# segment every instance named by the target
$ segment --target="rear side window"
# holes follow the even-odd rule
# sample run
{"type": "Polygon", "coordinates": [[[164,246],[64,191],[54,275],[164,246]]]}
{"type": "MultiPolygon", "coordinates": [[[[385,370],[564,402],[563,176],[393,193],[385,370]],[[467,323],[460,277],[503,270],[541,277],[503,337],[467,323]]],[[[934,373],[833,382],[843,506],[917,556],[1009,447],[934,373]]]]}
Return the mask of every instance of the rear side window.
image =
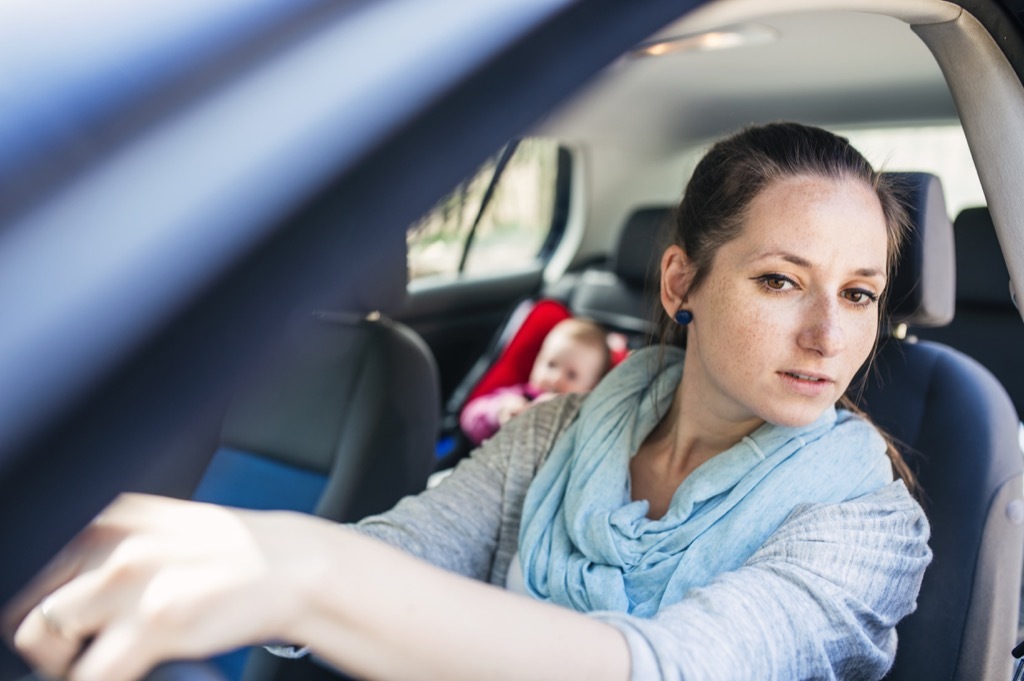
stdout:
{"type": "Polygon", "coordinates": [[[527,138],[509,144],[486,162],[409,228],[407,236],[409,251],[409,281],[426,277],[453,277],[463,275],[492,275],[513,272],[531,267],[549,255],[564,229],[569,189],[570,154],[553,140],[541,138],[527,138]]]}
{"type": "Polygon", "coordinates": [[[962,129],[959,125],[935,125],[931,126],[892,128],[837,130],[839,134],[848,137],[852,144],[877,168],[893,171],[926,171],[937,175],[941,180],[946,203],[951,218],[955,218],[963,208],[986,205],[985,199],[967,142],[962,129]]]}

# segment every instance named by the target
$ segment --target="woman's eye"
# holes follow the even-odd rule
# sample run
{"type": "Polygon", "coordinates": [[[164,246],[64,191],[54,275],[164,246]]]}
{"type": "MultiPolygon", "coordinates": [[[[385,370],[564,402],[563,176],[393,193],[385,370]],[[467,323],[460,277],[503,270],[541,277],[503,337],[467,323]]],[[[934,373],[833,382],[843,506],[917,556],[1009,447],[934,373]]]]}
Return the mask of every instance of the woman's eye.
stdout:
{"type": "Polygon", "coordinates": [[[795,283],[788,277],[778,274],[765,274],[755,279],[765,288],[769,290],[779,292],[789,290],[795,287],[795,283]]]}
{"type": "Polygon", "coordinates": [[[848,289],[842,293],[843,297],[852,303],[859,305],[868,305],[877,301],[877,295],[865,289],[848,289]]]}

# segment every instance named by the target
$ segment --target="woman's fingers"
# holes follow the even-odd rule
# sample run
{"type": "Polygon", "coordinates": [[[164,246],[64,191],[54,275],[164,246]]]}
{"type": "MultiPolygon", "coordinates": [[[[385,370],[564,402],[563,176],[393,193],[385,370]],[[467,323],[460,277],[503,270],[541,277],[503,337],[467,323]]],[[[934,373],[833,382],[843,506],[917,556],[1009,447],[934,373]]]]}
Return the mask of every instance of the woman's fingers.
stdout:
{"type": "Polygon", "coordinates": [[[166,651],[158,649],[162,639],[151,637],[140,637],[137,624],[129,620],[122,620],[105,628],[101,634],[95,639],[75,662],[68,674],[69,681],[134,681],[140,678],[159,662],[167,657],[166,651]]]}
{"type": "Polygon", "coordinates": [[[102,563],[124,538],[134,532],[139,532],[147,523],[162,522],[172,522],[163,506],[169,507],[172,513],[182,502],[160,499],[137,494],[124,494],[117,499],[50,561],[25,588],[3,607],[0,617],[0,627],[6,639],[11,642],[15,631],[33,608],[44,598],[71,580],[77,575],[102,563]]]}
{"type": "Polygon", "coordinates": [[[18,649],[33,668],[50,678],[62,678],[81,648],[81,639],[66,634],[56,608],[49,601],[45,601],[31,610],[25,617],[12,637],[14,646],[18,649]]]}
{"type": "Polygon", "coordinates": [[[78,575],[45,598],[29,612],[15,633],[14,645],[33,665],[50,676],[64,676],[75,658],[89,639],[106,625],[115,614],[131,601],[136,585],[126,580],[109,563],[78,575]]]}
{"type": "Polygon", "coordinates": [[[50,561],[23,590],[4,606],[0,619],[3,634],[8,641],[12,641],[15,631],[32,610],[47,596],[69,582],[79,574],[100,565],[128,534],[136,529],[138,513],[147,503],[146,497],[139,495],[123,495],[115,501],[50,561]]]}
{"type": "Polygon", "coordinates": [[[316,575],[316,541],[305,541],[307,534],[320,538],[321,523],[291,513],[245,513],[222,507],[126,494],[104,511],[62,554],[7,612],[15,626],[14,645],[32,665],[48,676],[95,680],[134,678],[154,664],[169,659],[205,657],[239,645],[281,638],[296,619],[295,593],[304,594],[310,572],[316,575]]]}
{"type": "Polygon", "coordinates": [[[69,581],[81,570],[82,554],[76,550],[73,542],[48,563],[32,582],[9,602],[4,608],[2,616],[3,634],[8,641],[12,641],[16,630],[32,609],[36,607],[44,597],[69,581]]]}

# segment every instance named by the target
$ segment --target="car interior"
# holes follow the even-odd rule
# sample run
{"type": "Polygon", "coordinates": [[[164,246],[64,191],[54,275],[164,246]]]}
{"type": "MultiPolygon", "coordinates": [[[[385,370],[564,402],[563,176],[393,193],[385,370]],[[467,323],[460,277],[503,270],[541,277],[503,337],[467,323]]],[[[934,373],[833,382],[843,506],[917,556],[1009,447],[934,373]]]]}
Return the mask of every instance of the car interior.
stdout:
{"type": "MultiPolygon", "coordinates": [[[[899,649],[888,679],[1010,679],[1013,647],[1023,638],[1021,598],[1024,563],[1024,320],[1024,201],[1016,179],[1024,175],[1024,2],[1017,0],[725,0],[649,3],[439,0],[428,8],[410,0],[283,2],[161,9],[112,0],[92,12],[69,4],[61,23],[32,8],[0,9],[0,56],[20,78],[0,77],[0,249],[0,377],[0,504],[7,518],[0,600],[5,601],[119,491],[144,491],[252,508],[293,509],[347,523],[384,510],[472,452],[457,420],[468,399],[488,386],[521,381],[547,330],[566,314],[594,319],[621,341],[620,353],[658,341],[651,290],[666,224],[698,159],[714,139],[752,123],[791,119],[836,130],[899,180],[914,229],[899,261],[876,357],[851,392],[860,406],[897,442],[918,479],[934,552],[914,614],[899,624],[899,649]],[[64,39],[74,21],[97,32],[64,39]]],[[[285,660],[257,647],[211,660],[163,667],[150,678],[296,681],[347,677],[313,659],[285,660]]],[[[0,680],[32,678],[13,652],[1,651],[0,680]]]]}

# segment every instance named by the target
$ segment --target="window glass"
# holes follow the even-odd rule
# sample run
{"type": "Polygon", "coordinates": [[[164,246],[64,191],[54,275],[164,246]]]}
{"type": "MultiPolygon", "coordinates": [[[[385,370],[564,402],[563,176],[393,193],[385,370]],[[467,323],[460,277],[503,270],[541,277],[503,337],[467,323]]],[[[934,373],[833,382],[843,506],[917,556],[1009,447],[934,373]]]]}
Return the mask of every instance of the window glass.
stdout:
{"type": "Polygon", "coordinates": [[[474,175],[462,182],[410,228],[408,234],[410,280],[430,276],[455,276],[461,274],[498,274],[524,268],[533,264],[540,256],[556,222],[556,201],[559,187],[568,185],[560,177],[560,149],[554,139],[528,138],[519,141],[503,170],[481,215],[481,204],[495,174],[502,152],[487,160],[474,175]]]}
{"type": "Polygon", "coordinates": [[[901,128],[839,130],[835,131],[850,139],[851,143],[876,167],[894,171],[926,171],[936,174],[942,182],[947,208],[952,219],[964,208],[985,205],[986,203],[964,133],[959,125],[901,128]]]}

